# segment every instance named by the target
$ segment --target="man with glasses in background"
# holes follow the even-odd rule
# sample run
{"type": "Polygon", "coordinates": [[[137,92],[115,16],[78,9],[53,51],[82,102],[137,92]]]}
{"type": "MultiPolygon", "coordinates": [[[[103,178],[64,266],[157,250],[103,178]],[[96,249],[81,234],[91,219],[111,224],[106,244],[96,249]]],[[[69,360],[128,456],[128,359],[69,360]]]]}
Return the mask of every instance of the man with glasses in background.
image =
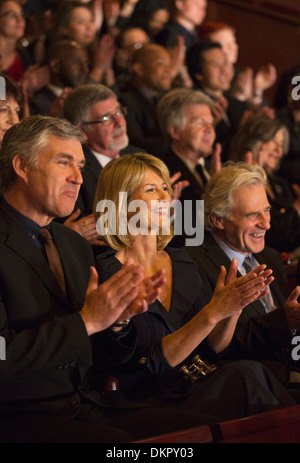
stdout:
{"type": "Polygon", "coordinates": [[[122,108],[115,93],[107,87],[101,84],[87,84],[79,86],[70,92],[64,103],[64,117],[83,131],[87,138],[87,144],[83,147],[86,163],[83,173],[83,181],[73,214],[67,218],[64,224],[81,234],[93,245],[94,251],[98,252],[100,244],[96,230],[94,217],[92,213],[95,190],[100,172],[109,161],[123,154],[132,154],[144,150],[128,145],[126,118],[126,108],[122,108]]]}

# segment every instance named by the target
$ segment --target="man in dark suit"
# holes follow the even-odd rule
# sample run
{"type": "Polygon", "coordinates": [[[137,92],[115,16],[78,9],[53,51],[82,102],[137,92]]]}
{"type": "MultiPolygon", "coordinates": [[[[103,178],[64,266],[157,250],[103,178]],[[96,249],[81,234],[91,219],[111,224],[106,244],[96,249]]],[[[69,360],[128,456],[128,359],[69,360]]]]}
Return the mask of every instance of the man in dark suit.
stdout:
{"type": "Polygon", "coordinates": [[[205,239],[201,246],[185,248],[197,265],[200,273],[206,282],[203,287],[206,300],[210,300],[218,280],[220,266],[229,267],[234,257],[238,263],[239,275],[247,273],[251,268],[255,268],[257,264],[264,264],[272,269],[275,278],[271,285],[267,296],[250,304],[244,308],[237,320],[228,321],[234,325],[237,321],[234,340],[231,347],[227,352],[228,356],[242,356],[249,355],[260,359],[268,359],[268,364],[272,366],[272,370],[286,383],[289,378],[289,368],[287,361],[291,366],[290,356],[286,355],[287,348],[291,348],[291,341],[295,329],[299,329],[299,304],[292,305],[291,301],[297,302],[300,291],[298,286],[287,300],[289,294],[287,279],[280,255],[274,250],[265,246],[265,235],[270,227],[270,207],[265,190],[266,186],[266,177],[264,171],[259,167],[245,163],[228,165],[223,168],[212,177],[207,184],[204,195],[205,239]]]}
{"type": "MultiPolygon", "coordinates": [[[[169,149],[162,158],[169,169],[171,175],[181,171],[181,178],[189,182],[189,186],[182,191],[180,199],[182,207],[182,218],[189,202],[191,204],[192,210],[188,217],[195,228],[196,207],[202,196],[206,182],[210,177],[210,173],[221,168],[219,146],[217,146],[212,157],[213,145],[215,138],[214,121],[212,113],[212,102],[203,92],[190,89],[179,88],[170,91],[160,100],[157,110],[158,118],[162,132],[169,144],[169,149]],[[211,156],[211,163],[209,172],[205,160],[211,156]]],[[[188,235],[184,221],[182,227],[182,234],[176,235],[172,241],[172,245],[180,247],[185,246],[185,241],[188,235]]]]}
{"type": "Polygon", "coordinates": [[[89,60],[88,55],[85,49],[74,41],[61,40],[55,42],[51,45],[47,55],[47,62],[50,73],[50,80],[47,86],[43,88],[33,95],[29,102],[31,114],[50,115],[54,115],[58,117],[62,115],[63,100],[66,96],[67,92],[79,85],[87,82],[89,69],[89,60]]]}
{"type": "Polygon", "coordinates": [[[168,48],[172,48],[176,45],[178,36],[182,36],[184,38],[184,42],[187,49],[193,44],[199,41],[199,37],[197,31],[197,27],[201,25],[206,15],[207,9],[207,0],[172,0],[171,5],[173,9],[171,20],[166,25],[156,38],[157,42],[168,48]]]}
{"type": "Polygon", "coordinates": [[[147,44],[133,54],[131,66],[133,77],[130,89],[122,93],[120,99],[127,108],[127,129],[130,143],[140,147],[150,154],[161,157],[167,148],[167,144],[162,135],[157,118],[157,103],[161,97],[166,91],[170,90],[173,78],[173,73],[171,61],[171,56],[168,50],[161,46],[156,44],[147,44]]]}
{"type": "Polygon", "coordinates": [[[206,93],[213,102],[213,110],[215,121],[216,137],[216,141],[222,145],[222,161],[228,160],[228,154],[232,138],[239,126],[247,106],[247,102],[238,100],[228,94],[233,76],[233,66],[228,62],[220,44],[208,41],[204,41],[195,44],[188,50],[186,59],[188,69],[194,84],[194,89],[199,89],[206,93]]]}
{"type": "Polygon", "coordinates": [[[11,128],[4,137],[0,155],[0,189],[1,193],[0,214],[0,246],[1,250],[0,271],[1,277],[0,334],[6,343],[6,360],[0,360],[0,442],[122,442],[196,424],[193,413],[182,418],[170,410],[160,410],[131,402],[126,403],[115,396],[111,402],[87,384],[86,374],[92,362],[91,337],[108,328],[123,330],[127,320],[137,313],[145,311],[148,303],[158,296],[158,288],[164,283],[161,274],[147,280],[150,289],[140,297],[137,287],[142,278],[142,268],[127,262],[113,278],[99,286],[90,246],[80,235],[53,221],[54,217],[67,215],[72,211],[82,180],[81,172],[85,162],[81,144],[84,140],[83,133],[66,121],[42,116],[31,116],[11,128]]]}

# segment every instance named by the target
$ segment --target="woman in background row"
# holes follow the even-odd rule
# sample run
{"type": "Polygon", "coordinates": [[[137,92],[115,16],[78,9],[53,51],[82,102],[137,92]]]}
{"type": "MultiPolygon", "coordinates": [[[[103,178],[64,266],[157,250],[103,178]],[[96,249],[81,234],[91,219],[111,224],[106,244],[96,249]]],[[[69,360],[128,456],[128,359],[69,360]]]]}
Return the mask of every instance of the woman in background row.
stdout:
{"type": "Polygon", "coordinates": [[[105,34],[99,39],[98,33],[95,21],[95,16],[89,4],[83,3],[79,1],[70,1],[62,4],[57,13],[54,39],[57,40],[64,38],[75,41],[86,49],[90,57],[91,67],[89,75],[92,81],[106,83],[109,87],[113,86],[115,82],[114,75],[112,68],[112,63],[115,51],[114,46],[113,39],[109,34],[105,34]]]}
{"type": "Polygon", "coordinates": [[[231,151],[230,159],[234,161],[244,161],[256,163],[263,167],[267,175],[268,180],[267,193],[268,199],[271,205],[271,228],[266,235],[266,244],[276,249],[280,252],[293,252],[300,244],[300,186],[296,184],[290,186],[284,178],[278,174],[282,158],[287,153],[289,144],[289,137],[287,129],[278,119],[262,114],[258,114],[249,118],[245,123],[241,125],[233,140],[231,151]]]}
{"type": "Polygon", "coordinates": [[[250,415],[290,403],[290,398],[277,381],[262,365],[251,361],[240,361],[220,367],[205,376],[200,375],[199,380],[190,384],[179,368],[186,366],[188,371],[196,353],[206,360],[216,360],[230,342],[239,315],[244,306],[266,293],[268,284],[272,281],[271,271],[262,266],[247,276],[236,279],[237,263],[234,259],[226,280],[225,268],[221,268],[219,280],[211,302],[204,306],[201,288],[203,284],[193,261],[189,258],[184,250],[166,247],[173,234],[169,225],[171,188],[168,170],[162,161],[148,153],[123,156],[110,162],[101,172],[95,197],[95,209],[99,211],[104,204],[99,201],[108,200],[116,207],[103,209],[104,214],[96,213],[103,230],[97,230],[111,248],[99,256],[97,266],[101,281],[106,280],[117,271],[129,257],[134,263],[143,265],[145,278],[164,268],[166,282],[157,300],[149,306],[147,313],[129,320],[119,320],[117,324],[92,340],[95,348],[101,355],[95,354],[94,361],[95,367],[119,377],[122,392],[128,397],[157,402],[165,406],[188,410],[201,414],[208,414],[224,420],[250,415]],[[137,217],[134,213],[134,207],[140,208],[137,217]],[[263,282],[260,277],[267,278],[263,282]]]}
{"type": "Polygon", "coordinates": [[[5,93],[5,99],[3,94],[0,95],[0,146],[4,136],[8,129],[14,125],[19,122],[21,114],[23,110],[21,89],[18,86],[13,80],[8,77],[4,77],[5,81],[5,90],[2,86],[3,82],[2,80],[3,76],[0,76],[0,87],[1,85],[0,91],[5,93]]]}

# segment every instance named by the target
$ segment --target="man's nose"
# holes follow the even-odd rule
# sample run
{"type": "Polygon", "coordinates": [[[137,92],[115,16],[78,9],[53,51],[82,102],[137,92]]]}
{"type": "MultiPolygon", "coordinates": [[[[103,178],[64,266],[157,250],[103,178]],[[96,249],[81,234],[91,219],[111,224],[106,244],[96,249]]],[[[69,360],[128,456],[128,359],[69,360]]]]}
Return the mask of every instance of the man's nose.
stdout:
{"type": "Polygon", "coordinates": [[[70,175],[70,181],[72,181],[74,183],[81,185],[83,182],[82,172],[81,168],[75,165],[72,166],[72,171],[70,175]]]}
{"type": "Polygon", "coordinates": [[[262,228],[266,230],[270,229],[270,215],[269,213],[265,213],[261,215],[259,224],[262,228]]]}

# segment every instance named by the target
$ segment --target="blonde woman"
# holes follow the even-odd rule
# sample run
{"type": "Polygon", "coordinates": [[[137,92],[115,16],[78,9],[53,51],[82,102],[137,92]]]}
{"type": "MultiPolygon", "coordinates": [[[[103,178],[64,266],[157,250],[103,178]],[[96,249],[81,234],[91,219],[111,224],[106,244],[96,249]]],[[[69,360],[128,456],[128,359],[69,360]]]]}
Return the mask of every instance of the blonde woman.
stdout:
{"type": "Polygon", "coordinates": [[[144,277],[150,276],[159,270],[164,269],[166,282],[156,301],[149,306],[148,312],[128,320],[121,320],[93,340],[96,352],[94,360],[96,366],[120,377],[121,391],[129,397],[161,401],[167,407],[176,407],[202,414],[209,414],[224,419],[233,419],[291,403],[291,399],[274,377],[257,362],[243,361],[220,367],[196,381],[189,373],[196,353],[207,360],[216,359],[229,345],[238,316],[245,305],[263,295],[272,279],[271,271],[262,266],[246,276],[236,280],[236,261],[232,265],[226,278],[226,270],[221,266],[219,280],[211,302],[205,305],[201,289],[203,284],[194,265],[184,250],[166,247],[172,236],[169,218],[169,210],[171,199],[171,187],[168,171],[164,163],[157,158],[146,153],[119,157],[111,162],[101,171],[95,196],[95,207],[98,230],[110,248],[98,257],[97,265],[101,280],[106,280],[120,268],[128,258],[144,267],[144,277]],[[255,397],[249,392],[252,388],[255,393],[255,397]],[[272,385],[272,392],[268,385],[269,380],[272,385]]]}

